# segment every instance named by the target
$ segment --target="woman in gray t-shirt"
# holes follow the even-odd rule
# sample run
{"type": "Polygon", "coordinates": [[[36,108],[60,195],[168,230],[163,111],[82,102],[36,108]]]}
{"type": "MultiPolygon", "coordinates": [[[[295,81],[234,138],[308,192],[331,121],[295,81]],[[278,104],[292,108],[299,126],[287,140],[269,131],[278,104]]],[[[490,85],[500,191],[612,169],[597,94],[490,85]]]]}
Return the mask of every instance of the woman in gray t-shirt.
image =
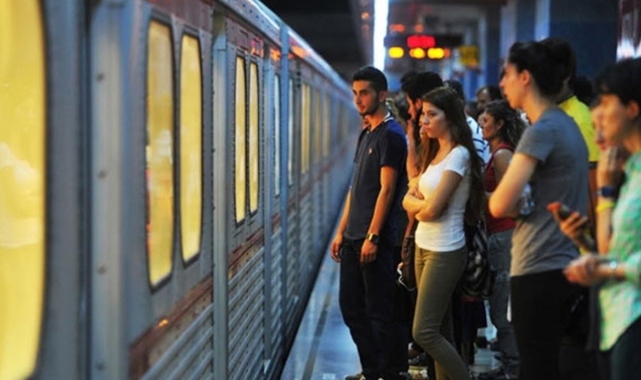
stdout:
{"type": "Polygon", "coordinates": [[[581,291],[565,279],[562,270],[579,253],[571,241],[561,233],[546,207],[550,202],[559,201],[583,213],[587,211],[588,195],[588,152],[579,130],[574,121],[554,104],[554,95],[560,91],[563,79],[548,48],[541,42],[514,43],[511,48],[500,85],[511,107],[524,110],[532,125],[526,129],[517,147],[510,165],[489,202],[489,209],[494,217],[517,217],[517,223],[513,236],[512,260],[510,286],[511,290],[512,319],[520,358],[519,380],[560,379],[559,360],[559,349],[563,326],[564,305],[581,291]],[[521,195],[527,187],[534,203],[527,215],[519,215],[521,195]]]}

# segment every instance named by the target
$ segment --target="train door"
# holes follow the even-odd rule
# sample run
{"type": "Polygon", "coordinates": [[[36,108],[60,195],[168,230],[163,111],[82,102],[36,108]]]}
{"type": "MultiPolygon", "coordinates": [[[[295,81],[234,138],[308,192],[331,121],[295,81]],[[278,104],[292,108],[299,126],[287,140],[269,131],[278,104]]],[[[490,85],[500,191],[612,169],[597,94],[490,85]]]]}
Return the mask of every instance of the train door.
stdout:
{"type": "Polygon", "coordinates": [[[265,110],[265,160],[263,160],[263,170],[265,174],[265,245],[265,276],[267,280],[265,286],[265,349],[266,371],[270,373],[277,371],[284,355],[283,293],[285,289],[283,280],[284,268],[284,248],[282,240],[283,233],[282,229],[281,180],[281,146],[282,142],[281,133],[281,49],[276,46],[270,46],[265,57],[265,84],[264,88],[265,110]]]}
{"type": "Polygon", "coordinates": [[[230,125],[231,137],[227,144],[232,148],[232,163],[228,168],[232,185],[233,202],[229,202],[228,269],[227,273],[228,283],[227,321],[228,331],[228,380],[262,378],[264,370],[265,341],[263,331],[265,320],[265,257],[264,200],[261,196],[264,183],[261,179],[264,175],[261,163],[264,159],[263,136],[260,126],[263,99],[260,95],[263,85],[263,59],[265,47],[262,37],[238,22],[227,18],[226,24],[229,77],[232,81],[230,98],[233,102],[231,113],[233,121],[230,125]]]}
{"type": "Polygon", "coordinates": [[[286,318],[285,323],[286,329],[287,345],[291,344],[295,335],[301,302],[301,265],[299,231],[300,226],[299,187],[300,154],[301,106],[302,94],[299,69],[300,63],[293,59],[294,54],[290,52],[289,65],[289,77],[287,86],[288,98],[287,132],[288,136],[287,173],[287,225],[286,270],[285,294],[286,304],[286,318]]]}

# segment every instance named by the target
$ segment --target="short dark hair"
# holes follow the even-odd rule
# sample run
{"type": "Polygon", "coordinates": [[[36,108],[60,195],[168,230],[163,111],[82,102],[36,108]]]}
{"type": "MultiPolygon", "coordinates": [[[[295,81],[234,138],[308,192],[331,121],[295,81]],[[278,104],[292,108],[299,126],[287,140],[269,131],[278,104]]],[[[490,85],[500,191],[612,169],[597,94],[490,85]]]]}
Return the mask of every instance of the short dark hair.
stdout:
{"type": "MultiPolygon", "coordinates": [[[[476,92],[476,96],[478,97],[478,93],[479,94],[483,91],[487,91],[487,92],[490,97],[491,101],[504,99],[503,98],[501,91],[499,87],[495,85],[486,85],[484,86],[479,88],[476,92]]],[[[501,74],[502,78],[503,74],[501,74]]]]}
{"type": "Polygon", "coordinates": [[[574,93],[579,100],[588,106],[592,103],[595,97],[593,86],[591,81],[584,75],[576,75],[574,83],[574,93]]]}
{"type": "Polygon", "coordinates": [[[551,97],[557,94],[561,89],[565,78],[566,69],[561,65],[557,61],[553,56],[551,50],[547,45],[540,42],[528,41],[530,42],[516,42],[510,48],[508,56],[508,62],[516,66],[518,73],[527,70],[531,75],[541,94],[545,96],[551,97]]]}
{"type": "Polygon", "coordinates": [[[401,88],[413,102],[419,99],[424,95],[432,90],[443,86],[443,82],[439,74],[431,71],[424,71],[408,77],[401,83],[401,88]]]}
{"type": "Polygon", "coordinates": [[[576,56],[570,44],[565,40],[555,37],[550,37],[541,41],[542,44],[546,45],[549,49],[553,58],[557,61],[563,74],[564,79],[569,78],[569,86],[573,89],[575,84],[576,72],[576,56]]]}
{"type": "Polygon", "coordinates": [[[447,80],[444,82],[446,86],[454,90],[462,101],[464,102],[466,101],[466,97],[463,88],[462,84],[459,81],[455,80],[447,80]]]}
{"type": "Polygon", "coordinates": [[[370,82],[375,91],[379,93],[382,91],[387,91],[388,87],[388,83],[386,78],[382,71],[372,66],[364,66],[354,73],[352,80],[353,82],[358,81],[366,81],[370,82]]]}
{"type": "Polygon", "coordinates": [[[616,95],[625,105],[634,100],[641,107],[641,58],[635,58],[633,59],[625,59],[609,66],[596,78],[595,83],[596,92],[600,95],[607,94],[616,95]]]}

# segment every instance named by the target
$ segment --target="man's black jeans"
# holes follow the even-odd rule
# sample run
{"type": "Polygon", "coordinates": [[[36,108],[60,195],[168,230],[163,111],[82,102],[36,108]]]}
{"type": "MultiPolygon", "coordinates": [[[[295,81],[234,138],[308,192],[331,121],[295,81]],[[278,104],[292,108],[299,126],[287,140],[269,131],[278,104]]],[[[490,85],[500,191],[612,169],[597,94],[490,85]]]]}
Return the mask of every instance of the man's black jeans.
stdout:
{"type": "Polygon", "coordinates": [[[357,347],[364,375],[367,379],[380,377],[392,379],[398,377],[398,372],[407,368],[406,345],[403,341],[403,332],[402,323],[395,312],[397,286],[395,282],[396,273],[393,246],[383,240],[378,247],[375,261],[362,265],[360,261],[360,251],[363,243],[362,239],[354,241],[345,239],[340,251],[341,262],[339,300],[341,311],[345,322],[357,347]]]}

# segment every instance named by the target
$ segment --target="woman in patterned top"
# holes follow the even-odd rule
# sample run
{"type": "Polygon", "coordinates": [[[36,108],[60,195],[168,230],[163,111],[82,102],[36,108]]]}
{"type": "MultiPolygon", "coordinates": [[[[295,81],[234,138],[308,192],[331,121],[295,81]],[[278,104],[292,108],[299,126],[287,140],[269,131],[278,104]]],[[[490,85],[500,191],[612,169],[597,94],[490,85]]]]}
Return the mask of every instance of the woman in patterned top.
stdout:
{"type": "MultiPolygon", "coordinates": [[[[617,200],[614,189],[616,178],[604,167],[608,165],[607,158],[601,161],[597,173],[597,183],[599,187],[597,212],[599,224],[613,226],[608,256],[584,255],[570,263],[564,272],[569,281],[588,286],[603,282],[599,297],[602,316],[600,349],[610,352],[612,380],[641,379],[641,362],[637,358],[641,349],[641,240],[639,236],[641,229],[641,134],[641,58],[619,62],[606,69],[597,80],[597,89],[600,94],[601,125],[603,138],[612,145],[622,145],[631,155],[625,166],[626,178],[617,200]]],[[[613,161],[617,158],[612,153],[609,158],[613,161]]]]}

